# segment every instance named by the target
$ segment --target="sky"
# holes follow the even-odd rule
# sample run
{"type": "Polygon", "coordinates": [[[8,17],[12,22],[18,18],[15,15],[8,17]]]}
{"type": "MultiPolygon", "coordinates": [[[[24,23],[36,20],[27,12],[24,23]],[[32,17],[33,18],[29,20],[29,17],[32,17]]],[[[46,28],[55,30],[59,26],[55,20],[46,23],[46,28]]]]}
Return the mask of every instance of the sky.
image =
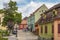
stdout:
{"type": "MultiPolygon", "coordinates": [[[[60,3],[60,0],[13,0],[11,1],[16,1],[17,2],[18,12],[21,12],[23,17],[23,18],[27,16],[27,17],[31,14],[42,5],[44,4],[48,7],[46,8],[50,8],[55,5],[59,3],[60,3]]],[[[3,4],[6,3],[7,3],[11,0],[0,0],[0,9],[4,8],[3,4]]]]}

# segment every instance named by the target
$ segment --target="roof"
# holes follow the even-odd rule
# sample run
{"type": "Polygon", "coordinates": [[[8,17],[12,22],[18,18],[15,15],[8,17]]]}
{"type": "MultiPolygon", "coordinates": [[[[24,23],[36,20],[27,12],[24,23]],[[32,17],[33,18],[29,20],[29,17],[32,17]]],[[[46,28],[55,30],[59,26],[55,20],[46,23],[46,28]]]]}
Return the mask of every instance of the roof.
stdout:
{"type": "Polygon", "coordinates": [[[50,11],[59,7],[60,7],[60,3],[58,4],[57,4],[52,7],[45,12],[43,13],[46,13],[50,11]]]}
{"type": "Polygon", "coordinates": [[[33,16],[33,14],[32,15],[31,13],[29,17],[33,16]]]}
{"type": "Polygon", "coordinates": [[[44,3],[43,5],[41,5],[38,9],[33,12],[34,15],[36,11],[37,12],[42,6],[44,6],[48,9],[44,3]]]}
{"type": "Polygon", "coordinates": [[[24,17],[26,18],[23,18],[23,20],[27,20],[28,17],[24,17]]]}
{"type": "MultiPolygon", "coordinates": [[[[47,13],[54,9],[58,8],[59,6],[60,8],[60,3],[58,4],[57,4],[52,7],[45,12],[43,13],[47,13]]],[[[39,18],[39,20],[34,24],[38,24],[40,20],[39,18]]]]}
{"type": "Polygon", "coordinates": [[[29,17],[33,16],[35,13],[36,12],[43,6],[44,6],[48,9],[45,5],[44,3],[43,5],[42,5],[38,8],[31,14],[30,15],[29,17]]]}

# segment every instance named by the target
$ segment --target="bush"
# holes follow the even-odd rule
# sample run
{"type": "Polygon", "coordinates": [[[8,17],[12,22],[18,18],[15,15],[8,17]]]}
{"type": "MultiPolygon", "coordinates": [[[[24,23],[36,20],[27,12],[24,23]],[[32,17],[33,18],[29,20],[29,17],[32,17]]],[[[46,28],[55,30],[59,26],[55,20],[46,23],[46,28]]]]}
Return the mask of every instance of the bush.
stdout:
{"type": "Polygon", "coordinates": [[[2,32],[3,37],[4,36],[8,36],[9,34],[9,32],[5,30],[5,31],[2,32]]]}
{"type": "Polygon", "coordinates": [[[0,40],[8,40],[8,38],[4,38],[2,37],[2,33],[0,33],[0,40]]]}
{"type": "Polygon", "coordinates": [[[8,40],[8,38],[2,38],[2,40],[8,40]]]}
{"type": "Polygon", "coordinates": [[[4,36],[8,36],[9,34],[10,33],[6,30],[0,30],[1,35],[4,36]]]}
{"type": "Polygon", "coordinates": [[[6,36],[8,36],[10,33],[7,31],[5,31],[6,36]]]}
{"type": "Polygon", "coordinates": [[[0,33],[0,40],[2,40],[2,35],[0,33]]]}

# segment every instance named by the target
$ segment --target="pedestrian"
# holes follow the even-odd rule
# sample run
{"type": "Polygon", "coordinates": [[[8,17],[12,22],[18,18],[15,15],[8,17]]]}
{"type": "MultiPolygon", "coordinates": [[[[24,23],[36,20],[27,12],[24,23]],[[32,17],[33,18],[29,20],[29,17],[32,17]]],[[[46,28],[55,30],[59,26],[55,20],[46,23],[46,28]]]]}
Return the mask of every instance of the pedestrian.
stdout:
{"type": "Polygon", "coordinates": [[[26,30],[27,32],[29,30],[27,25],[26,30]]]}
{"type": "Polygon", "coordinates": [[[18,24],[16,23],[14,27],[15,31],[14,29],[14,35],[15,33],[17,38],[17,32],[18,24]]]}
{"type": "Polygon", "coordinates": [[[27,26],[27,31],[29,31],[29,28],[27,26]]]}

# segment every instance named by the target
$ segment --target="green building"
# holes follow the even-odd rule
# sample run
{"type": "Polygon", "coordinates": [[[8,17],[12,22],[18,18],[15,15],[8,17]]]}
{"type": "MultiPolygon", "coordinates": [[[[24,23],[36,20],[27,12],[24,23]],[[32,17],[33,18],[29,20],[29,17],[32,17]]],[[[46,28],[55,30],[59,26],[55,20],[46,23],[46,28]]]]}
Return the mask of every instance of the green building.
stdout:
{"type": "Polygon", "coordinates": [[[28,17],[28,27],[33,31],[35,31],[35,23],[39,20],[40,16],[40,14],[41,14],[47,10],[48,9],[45,5],[44,3],[42,6],[41,6],[35,11],[28,17]]]}
{"type": "Polygon", "coordinates": [[[34,24],[35,20],[33,19],[35,19],[33,14],[31,14],[28,18],[28,27],[30,30],[31,31],[35,30],[34,29],[35,24],[34,26],[34,24]]]}
{"type": "Polygon", "coordinates": [[[34,21],[35,20],[34,24],[35,26],[35,32],[38,36],[39,34],[39,27],[37,23],[38,19],[39,20],[41,16],[40,14],[44,14],[42,13],[48,10],[48,9],[44,3],[43,5],[42,5],[33,13],[35,17],[34,21]]]}
{"type": "Polygon", "coordinates": [[[34,13],[35,17],[35,23],[39,20],[40,16],[40,14],[41,14],[49,9],[44,5],[46,4],[44,4],[38,8],[34,13]]]}

